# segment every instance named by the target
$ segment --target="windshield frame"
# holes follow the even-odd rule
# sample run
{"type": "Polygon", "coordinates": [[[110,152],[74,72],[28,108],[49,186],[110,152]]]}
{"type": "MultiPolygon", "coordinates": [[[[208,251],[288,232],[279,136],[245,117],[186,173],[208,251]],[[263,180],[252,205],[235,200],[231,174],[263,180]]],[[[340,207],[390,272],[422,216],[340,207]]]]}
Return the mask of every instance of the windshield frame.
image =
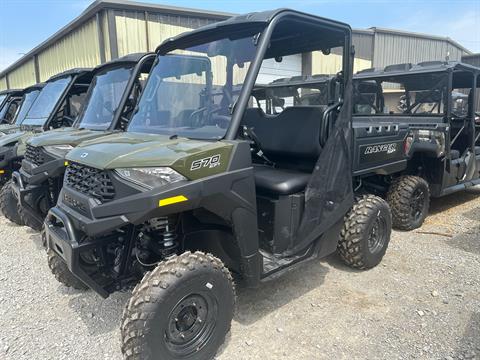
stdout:
{"type": "Polygon", "coordinates": [[[6,103],[9,96],[9,94],[5,93],[7,94],[0,94],[0,111],[6,103]]]}
{"type": "Polygon", "coordinates": [[[39,95],[42,89],[40,88],[36,88],[25,92],[21,103],[20,108],[16,116],[15,122],[13,122],[17,125],[21,125],[21,124],[26,117],[28,113],[28,112],[35,102],[39,95]],[[35,93],[37,93],[35,97],[28,108],[24,108],[27,97],[31,96],[35,93]],[[23,118],[20,118],[20,116],[25,109],[25,113],[23,114],[23,118]]]}
{"type": "Polygon", "coordinates": [[[80,114],[72,126],[73,127],[81,129],[86,129],[96,131],[107,131],[115,127],[118,118],[118,114],[119,110],[123,108],[123,102],[125,94],[130,92],[132,76],[136,75],[136,71],[137,67],[135,63],[125,62],[120,63],[115,63],[114,65],[103,67],[96,72],[93,76],[93,78],[86,95],[85,101],[80,114]],[[104,75],[110,72],[115,71],[121,69],[130,69],[130,74],[122,93],[118,102],[118,106],[114,110],[112,115],[111,120],[108,126],[102,128],[98,127],[82,126],[82,122],[89,106],[91,105],[91,98],[95,89],[96,83],[94,83],[99,75],[104,75]]]}
{"type": "Polygon", "coordinates": [[[66,94],[68,93],[75,82],[78,76],[79,75],[67,75],[69,76],[64,76],[56,78],[51,81],[47,81],[46,85],[42,89],[39,94],[30,108],[21,125],[36,127],[43,127],[47,125],[52,117],[58,110],[58,108],[64,99],[66,94]],[[50,112],[46,118],[29,118],[28,116],[32,108],[38,100],[42,93],[48,85],[49,83],[53,83],[63,79],[70,79],[63,90],[58,97],[55,103],[50,112]],[[39,120],[44,120],[40,124],[39,122],[30,124],[25,124],[26,119],[39,120]]]}

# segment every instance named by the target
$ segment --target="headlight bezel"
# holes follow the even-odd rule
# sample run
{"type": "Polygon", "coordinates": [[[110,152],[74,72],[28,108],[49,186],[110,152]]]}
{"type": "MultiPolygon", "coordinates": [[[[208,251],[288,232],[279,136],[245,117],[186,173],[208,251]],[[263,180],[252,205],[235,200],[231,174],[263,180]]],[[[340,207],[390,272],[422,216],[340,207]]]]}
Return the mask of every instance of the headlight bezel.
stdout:
{"type": "Polygon", "coordinates": [[[114,173],[122,179],[131,183],[138,185],[144,189],[149,190],[176,182],[189,180],[186,177],[169,167],[130,167],[128,168],[118,168],[114,169],[114,173]]]}

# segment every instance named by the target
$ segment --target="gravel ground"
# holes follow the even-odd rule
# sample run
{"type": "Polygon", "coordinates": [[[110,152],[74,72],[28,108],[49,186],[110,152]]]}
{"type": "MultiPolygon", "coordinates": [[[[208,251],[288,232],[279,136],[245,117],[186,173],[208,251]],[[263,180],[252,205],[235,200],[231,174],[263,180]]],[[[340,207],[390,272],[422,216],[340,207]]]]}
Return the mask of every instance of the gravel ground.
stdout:
{"type": "MultiPolygon", "coordinates": [[[[411,232],[394,232],[386,257],[380,266],[367,272],[353,271],[341,264],[335,256],[319,261],[312,261],[255,290],[240,289],[237,310],[230,335],[218,356],[219,360],[252,359],[447,359],[480,359],[480,190],[473,190],[432,201],[432,214],[421,229],[411,232]]],[[[55,281],[47,266],[39,235],[23,227],[15,226],[0,218],[0,236],[6,244],[0,250],[0,359],[121,359],[119,348],[119,318],[129,294],[121,292],[103,300],[91,292],[82,293],[65,288],[55,281]]]]}

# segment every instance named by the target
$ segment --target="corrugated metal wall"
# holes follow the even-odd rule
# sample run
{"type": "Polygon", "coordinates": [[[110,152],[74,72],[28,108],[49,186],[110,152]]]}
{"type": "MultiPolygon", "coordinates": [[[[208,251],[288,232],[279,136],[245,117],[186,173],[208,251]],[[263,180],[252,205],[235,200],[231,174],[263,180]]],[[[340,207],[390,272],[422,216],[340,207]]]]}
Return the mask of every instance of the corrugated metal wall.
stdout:
{"type": "Polygon", "coordinates": [[[373,41],[374,37],[373,32],[361,31],[355,31],[354,29],[352,36],[352,42],[355,48],[355,58],[367,60],[373,60],[373,41]]]}
{"type": "Polygon", "coordinates": [[[111,52],[110,47],[110,38],[108,24],[107,11],[102,11],[101,16],[101,25],[103,34],[103,38],[105,53],[105,61],[109,61],[112,60],[111,52]]]}
{"type": "MultiPolygon", "coordinates": [[[[342,56],[336,54],[324,55],[319,52],[313,52],[312,55],[312,74],[327,74],[334,75],[342,69],[342,56]]],[[[360,71],[372,67],[372,61],[359,58],[354,58],[354,72],[360,71]]]]}
{"type": "Polygon", "coordinates": [[[148,17],[149,49],[150,51],[154,51],[165,39],[175,36],[183,32],[198,28],[200,27],[214,22],[214,20],[204,19],[191,17],[157,14],[150,13],[148,17]]]}
{"type": "Polygon", "coordinates": [[[213,22],[213,20],[192,17],[140,12],[132,11],[117,11],[114,12],[117,37],[118,55],[121,56],[134,52],[149,51],[153,51],[167,38],[175,36],[183,32],[200,27],[213,22]],[[147,15],[147,23],[145,20],[147,15]]]}
{"type": "Polygon", "coordinates": [[[93,67],[100,64],[99,42],[97,25],[95,17],[94,17],[79,28],[66,36],[64,38],[42,52],[38,56],[40,81],[45,81],[51,76],[72,68],[81,67],[93,67]]]}
{"type": "Polygon", "coordinates": [[[439,40],[416,37],[412,35],[408,36],[398,34],[377,32],[376,31],[374,41],[374,54],[373,65],[380,68],[388,65],[408,62],[412,63],[416,63],[424,61],[439,60],[445,60],[449,52],[449,60],[460,60],[464,52],[460,49],[444,40],[439,40]]]}
{"type": "Polygon", "coordinates": [[[462,61],[468,64],[475,66],[480,67],[480,54],[476,54],[472,55],[469,55],[462,57],[462,61]]]}
{"type": "Polygon", "coordinates": [[[119,57],[132,53],[143,52],[147,51],[147,38],[145,18],[145,12],[125,11],[115,11],[115,22],[117,38],[118,53],[119,57]]]}
{"type": "Polygon", "coordinates": [[[32,85],[36,83],[35,70],[34,60],[32,59],[27,62],[10,73],[9,72],[8,77],[10,88],[23,88],[32,85]]]}
{"type": "Polygon", "coordinates": [[[6,77],[2,77],[1,79],[0,77],[0,91],[8,89],[7,88],[7,84],[6,77]]]}

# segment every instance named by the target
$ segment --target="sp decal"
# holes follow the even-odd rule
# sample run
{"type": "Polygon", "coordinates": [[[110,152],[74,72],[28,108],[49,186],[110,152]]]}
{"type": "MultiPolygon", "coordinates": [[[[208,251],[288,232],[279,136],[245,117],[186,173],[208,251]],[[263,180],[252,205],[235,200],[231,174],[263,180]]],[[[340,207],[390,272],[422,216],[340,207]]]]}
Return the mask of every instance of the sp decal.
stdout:
{"type": "Polygon", "coordinates": [[[211,156],[193,161],[190,169],[191,171],[196,170],[198,170],[204,168],[210,168],[208,169],[214,168],[218,166],[220,166],[220,158],[221,158],[220,154],[216,154],[216,155],[211,156]]]}

